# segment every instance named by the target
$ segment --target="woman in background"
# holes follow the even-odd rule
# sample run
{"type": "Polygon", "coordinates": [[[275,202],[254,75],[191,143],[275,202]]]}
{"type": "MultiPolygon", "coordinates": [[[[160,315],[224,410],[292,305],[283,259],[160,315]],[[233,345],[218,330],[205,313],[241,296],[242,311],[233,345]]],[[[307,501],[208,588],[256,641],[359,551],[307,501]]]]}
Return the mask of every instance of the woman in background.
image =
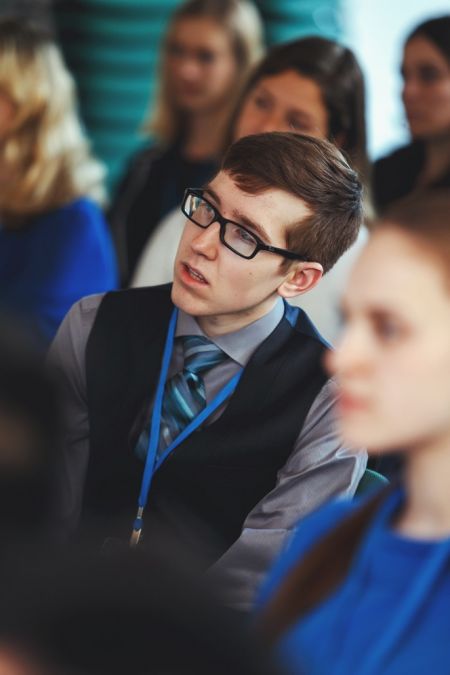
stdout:
{"type": "Polygon", "coordinates": [[[289,546],[273,569],[263,594],[260,623],[292,673],[315,675],[424,675],[446,675],[450,668],[450,615],[447,608],[450,592],[450,362],[450,197],[449,193],[422,194],[393,208],[376,228],[353,271],[342,303],[347,325],[339,348],[328,356],[329,371],[337,377],[341,390],[339,413],[341,433],[353,447],[366,447],[372,454],[402,453],[405,465],[401,483],[384,489],[365,501],[341,501],[328,504],[300,524],[289,546]]]}
{"type": "Polygon", "coordinates": [[[129,279],[146,242],[161,219],[172,209],[180,205],[185,186],[204,183],[212,176],[217,167],[230,117],[250,68],[262,54],[262,24],[256,9],[248,0],[190,0],[175,11],[163,44],[160,90],[154,113],[144,127],[146,131],[155,135],[157,141],[137,154],[119,188],[110,213],[110,220],[116,237],[124,284],[129,279]]]}
{"type": "MultiPolygon", "coordinates": [[[[369,164],[367,156],[364,105],[364,83],[361,71],[354,55],[348,48],[333,41],[319,37],[308,37],[272,48],[251,76],[234,114],[227,136],[226,145],[245,135],[273,131],[292,131],[330,140],[336,143],[359,173],[365,185],[369,182],[369,164]]],[[[339,328],[338,303],[350,267],[368,234],[364,227],[356,243],[321,281],[319,285],[307,294],[293,300],[307,312],[326,340],[334,341],[339,328]]],[[[171,281],[173,262],[185,220],[179,209],[162,222],[147,245],[133,279],[133,286],[154,285],[171,281]]],[[[185,187],[200,187],[203,183],[199,183],[185,187]]]]}
{"type": "Polygon", "coordinates": [[[114,253],[106,224],[99,206],[103,199],[103,170],[90,154],[75,111],[74,85],[58,50],[48,35],[20,20],[0,20],[0,308],[23,321],[42,346],[51,340],[64,316],[73,303],[85,295],[108,290],[116,286],[116,267],[114,253]]]}
{"type": "Polygon", "coordinates": [[[320,138],[325,138],[336,144],[357,171],[365,185],[370,179],[366,144],[365,103],[364,80],[360,67],[352,51],[340,43],[316,36],[311,36],[274,47],[251,76],[233,118],[228,139],[229,143],[243,136],[266,131],[293,131],[320,138]]]}
{"type": "Polygon", "coordinates": [[[403,103],[412,141],[408,145],[377,161],[374,166],[373,183],[374,202],[380,213],[392,202],[416,190],[428,187],[441,187],[450,188],[450,14],[427,21],[419,25],[407,38],[404,49],[402,66],[403,88],[402,95],[403,103]]]}

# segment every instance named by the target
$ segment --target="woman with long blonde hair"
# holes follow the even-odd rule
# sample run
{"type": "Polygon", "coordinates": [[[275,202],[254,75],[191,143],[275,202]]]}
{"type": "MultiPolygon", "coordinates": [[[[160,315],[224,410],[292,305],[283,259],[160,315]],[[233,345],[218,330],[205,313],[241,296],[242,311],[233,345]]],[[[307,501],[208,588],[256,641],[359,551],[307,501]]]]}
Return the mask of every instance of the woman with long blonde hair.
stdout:
{"type": "Polygon", "coordinates": [[[175,11],[163,42],[159,92],[153,114],[143,127],[147,132],[153,134],[155,140],[132,159],[131,165],[118,189],[110,214],[110,220],[116,236],[121,257],[123,281],[128,281],[147,240],[163,217],[181,203],[186,185],[203,184],[212,176],[218,166],[230,117],[250,69],[262,54],[262,22],[251,0],[189,0],[175,11]]]}
{"type": "Polygon", "coordinates": [[[0,308],[25,321],[44,343],[51,340],[69,307],[84,295],[107,290],[116,286],[116,266],[113,248],[101,209],[104,197],[103,168],[91,156],[77,116],[73,81],[51,36],[37,28],[14,19],[0,20],[0,308]]]}

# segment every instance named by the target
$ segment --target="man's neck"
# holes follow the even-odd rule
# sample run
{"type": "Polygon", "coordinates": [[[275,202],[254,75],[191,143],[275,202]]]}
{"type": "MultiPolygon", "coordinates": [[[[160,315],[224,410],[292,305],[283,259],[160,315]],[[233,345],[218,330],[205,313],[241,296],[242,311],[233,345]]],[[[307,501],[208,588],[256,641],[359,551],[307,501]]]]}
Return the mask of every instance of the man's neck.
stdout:
{"type": "Polygon", "coordinates": [[[203,316],[195,317],[197,322],[202,330],[207,336],[212,338],[227,334],[236,332],[257,321],[272,311],[279,297],[277,296],[271,302],[266,304],[256,313],[254,308],[238,314],[229,314],[209,316],[203,316]]]}

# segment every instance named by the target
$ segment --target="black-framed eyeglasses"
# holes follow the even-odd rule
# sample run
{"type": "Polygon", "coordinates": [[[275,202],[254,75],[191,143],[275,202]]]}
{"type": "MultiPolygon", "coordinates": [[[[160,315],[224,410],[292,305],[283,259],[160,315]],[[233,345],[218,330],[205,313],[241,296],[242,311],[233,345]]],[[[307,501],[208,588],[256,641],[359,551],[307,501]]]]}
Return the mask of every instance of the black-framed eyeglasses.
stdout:
{"type": "Polygon", "coordinates": [[[181,209],[187,218],[200,227],[207,228],[214,222],[218,222],[220,226],[220,241],[229,249],[236,254],[247,259],[253,258],[258,252],[262,250],[277,254],[290,259],[307,261],[305,257],[297,253],[265,244],[259,237],[245,227],[238,223],[224,218],[217,209],[204,197],[202,189],[186,188],[181,209]]]}

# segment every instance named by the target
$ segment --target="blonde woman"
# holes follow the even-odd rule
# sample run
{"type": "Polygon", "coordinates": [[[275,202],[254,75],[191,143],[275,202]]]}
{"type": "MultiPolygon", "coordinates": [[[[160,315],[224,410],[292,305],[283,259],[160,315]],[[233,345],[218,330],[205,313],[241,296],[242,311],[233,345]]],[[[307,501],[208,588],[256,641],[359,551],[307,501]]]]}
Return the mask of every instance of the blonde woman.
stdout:
{"type": "Polygon", "coordinates": [[[23,321],[44,345],[50,341],[70,306],[84,295],[107,290],[116,287],[116,264],[111,240],[100,207],[104,196],[102,168],[90,155],[76,115],[73,82],[51,37],[39,29],[13,19],[0,20],[0,308],[23,321]]]}
{"type": "Polygon", "coordinates": [[[121,256],[124,282],[129,279],[146,242],[162,218],[181,203],[185,186],[205,183],[215,171],[220,157],[229,120],[249,70],[262,53],[262,24],[256,9],[248,0],[190,0],[175,11],[163,44],[160,89],[154,114],[144,128],[156,137],[156,142],[137,154],[120,186],[110,214],[111,223],[116,235],[121,256]]]}

